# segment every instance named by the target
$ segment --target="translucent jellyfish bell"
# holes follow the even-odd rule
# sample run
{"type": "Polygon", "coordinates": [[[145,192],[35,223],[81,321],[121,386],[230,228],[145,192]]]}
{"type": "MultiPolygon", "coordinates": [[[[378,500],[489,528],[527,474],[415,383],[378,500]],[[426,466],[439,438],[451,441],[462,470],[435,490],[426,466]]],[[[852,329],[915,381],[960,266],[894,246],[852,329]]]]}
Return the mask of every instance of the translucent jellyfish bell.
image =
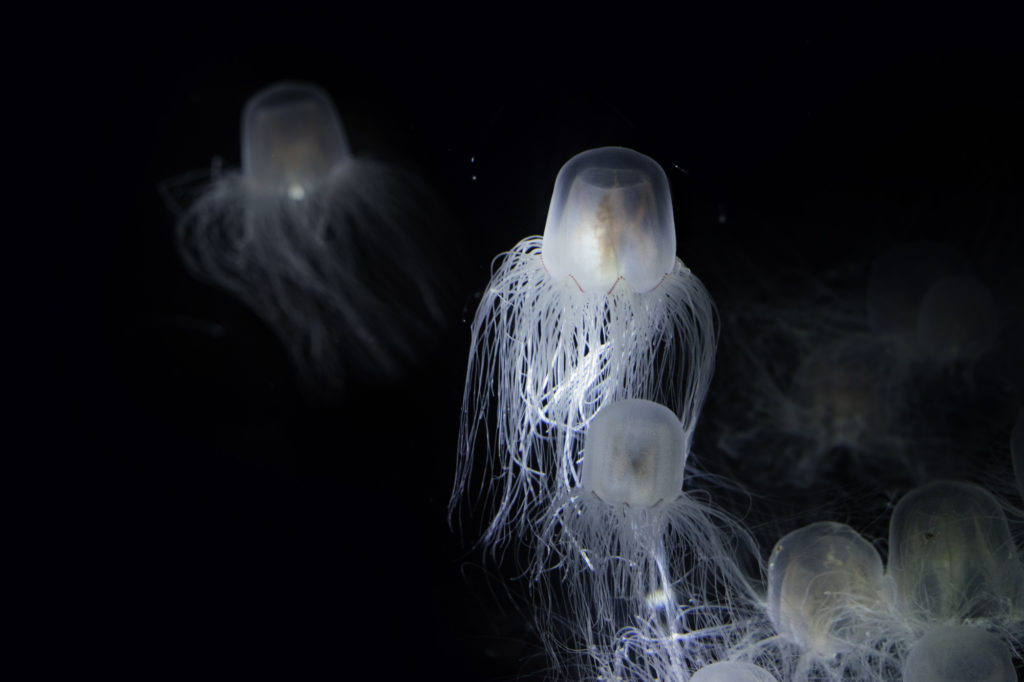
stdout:
{"type": "Polygon", "coordinates": [[[608,504],[622,503],[637,507],[651,507],[662,501],[670,502],[681,494],[687,452],[685,435],[676,415],[666,407],[645,400],[625,400],[605,407],[592,422],[587,435],[587,447],[582,470],[582,486],[608,504]]]}
{"type": "Polygon", "coordinates": [[[571,277],[583,291],[609,291],[621,277],[640,293],[653,289],[671,272],[675,260],[676,238],[668,180],[660,166],[650,158],[629,149],[618,147],[604,147],[583,152],[570,159],[558,173],[543,236],[544,265],[556,282],[571,277]]]}
{"type": "Polygon", "coordinates": [[[903,682],[1014,682],[1018,679],[1008,647],[994,634],[974,627],[959,625],[948,625],[933,628],[911,648],[906,658],[903,669],[903,682]]]}
{"type": "Polygon", "coordinates": [[[943,278],[934,282],[923,299],[918,315],[916,331],[917,343],[923,356],[935,362],[944,363],[962,360],[969,361],[976,359],[989,350],[996,340],[998,329],[998,314],[990,291],[982,282],[970,275],[943,278]]]}
{"type": "Polygon", "coordinates": [[[869,634],[870,613],[883,603],[886,593],[881,559],[874,547],[848,525],[832,522],[817,522],[787,534],[776,545],[772,552],[769,567],[768,604],[769,617],[779,633],[797,644],[806,652],[814,656],[826,657],[856,648],[865,642],[869,634]]]}
{"type": "Polygon", "coordinates": [[[983,618],[998,621],[1017,616],[1024,591],[1024,574],[1002,507],[992,494],[977,485],[952,481],[937,481],[914,489],[903,497],[893,511],[890,522],[888,573],[895,587],[898,600],[905,614],[935,620],[955,620],[983,618]]]}
{"type": "Polygon", "coordinates": [[[730,662],[726,661],[711,664],[700,669],[690,678],[690,682],[777,682],[776,678],[766,670],[752,664],[741,662],[730,662]]]}
{"type": "Polygon", "coordinates": [[[284,189],[294,199],[301,199],[313,188],[324,182],[331,172],[352,156],[338,114],[331,100],[321,88],[307,83],[283,82],[264,89],[248,100],[243,114],[241,155],[243,174],[255,185],[273,191],[284,189]]]}
{"type": "Polygon", "coordinates": [[[739,523],[701,499],[682,491],[689,443],[677,416],[663,405],[640,399],[627,399],[604,406],[590,422],[585,438],[580,486],[552,498],[538,531],[534,575],[539,589],[551,588],[539,601],[546,604],[567,595],[566,617],[575,624],[574,633],[587,633],[586,641],[600,649],[614,649],[621,629],[628,628],[644,641],[666,640],[668,649],[663,665],[677,669],[691,653],[703,664],[720,641],[725,621],[734,614],[734,606],[752,604],[753,594],[742,568],[744,558],[756,558],[756,545],[739,523]],[[684,639],[695,651],[685,651],[684,639]]]}
{"type": "Polygon", "coordinates": [[[484,460],[484,496],[496,503],[483,539],[494,546],[514,534],[532,541],[551,501],[577,490],[581,474],[578,443],[594,415],[612,402],[634,398],[655,401],[674,413],[683,430],[686,453],[713,373],[718,324],[713,303],[702,283],[676,256],[671,197],[665,175],[653,160],[629,149],[613,147],[586,151],[569,159],[556,178],[544,237],[527,237],[499,259],[474,317],[463,406],[457,474],[451,504],[453,509],[466,490],[474,457],[484,460]]]}
{"type": "Polygon", "coordinates": [[[419,359],[439,330],[448,286],[442,256],[443,213],[438,201],[422,182],[404,170],[375,160],[352,156],[338,113],[327,94],[314,84],[284,81],[257,92],[245,105],[241,123],[241,172],[216,169],[202,193],[180,215],[177,230],[179,252],[192,274],[232,294],[258,315],[283,343],[308,397],[332,399],[351,369],[377,378],[397,375],[419,359]]]}

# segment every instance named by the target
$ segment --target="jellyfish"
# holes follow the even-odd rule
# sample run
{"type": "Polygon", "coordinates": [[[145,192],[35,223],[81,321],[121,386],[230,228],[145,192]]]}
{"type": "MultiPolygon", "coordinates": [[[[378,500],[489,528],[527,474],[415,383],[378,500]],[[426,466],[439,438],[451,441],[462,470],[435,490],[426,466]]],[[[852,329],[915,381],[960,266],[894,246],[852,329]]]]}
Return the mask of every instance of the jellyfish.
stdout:
{"type": "Polygon", "coordinates": [[[254,312],[279,336],[304,384],[315,392],[334,391],[354,368],[371,375],[394,376],[418,358],[422,348],[436,333],[444,317],[444,280],[432,271],[438,258],[433,225],[440,220],[439,202],[411,173],[381,162],[354,156],[334,105],[323,89],[305,82],[279,82],[258,92],[245,104],[241,125],[241,171],[216,172],[201,194],[181,213],[177,228],[178,248],[190,273],[236,297],[254,312]]]}
{"type": "Polygon", "coordinates": [[[482,539],[493,547],[514,531],[527,538],[536,530],[537,517],[554,497],[578,488],[581,474],[575,445],[599,410],[614,401],[631,398],[651,399],[666,406],[682,424],[683,452],[687,450],[713,371],[718,326],[713,302],[700,280],[675,255],[675,228],[667,176],[654,160],[626,148],[606,147],[582,152],[568,161],[557,175],[543,236],[527,237],[499,260],[474,317],[460,431],[458,469],[451,504],[453,510],[467,490],[474,457],[484,456],[484,495],[493,502],[494,511],[482,539]]]}
{"type": "Polygon", "coordinates": [[[777,682],[775,677],[766,670],[750,663],[725,661],[711,664],[700,669],[690,678],[690,682],[777,682]]]}
{"type": "Polygon", "coordinates": [[[904,682],[1013,682],[1018,679],[1014,667],[1010,650],[1000,638],[994,634],[978,628],[961,625],[946,625],[933,628],[911,647],[904,663],[903,672],[904,682]]]}
{"type": "Polygon", "coordinates": [[[774,547],[769,565],[768,614],[778,633],[813,658],[826,659],[845,652],[855,652],[871,647],[871,625],[882,619],[886,594],[882,561],[876,549],[853,529],[843,523],[817,522],[787,534],[774,547]]]}
{"type": "MultiPolygon", "coordinates": [[[[534,576],[538,585],[553,584],[551,592],[564,591],[568,618],[589,641],[605,648],[616,642],[623,631],[630,631],[645,651],[661,650],[666,669],[681,670],[696,661],[703,664],[715,660],[712,652],[724,650],[733,617],[754,600],[742,559],[756,557],[756,544],[736,520],[695,493],[683,492],[689,438],[676,414],[663,405],[643,399],[625,399],[604,406],[591,421],[585,435],[582,470],[578,486],[554,499],[540,533],[534,576]]],[[[550,603],[549,595],[542,595],[540,603],[550,603]]]]}
{"type": "Polygon", "coordinates": [[[899,606],[907,617],[944,622],[948,621],[983,620],[998,624],[1019,619],[1024,593],[1024,572],[1002,507],[991,493],[977,485],[954,481],[937,481],[919,487],[906,494],[895,507],[890,520],[889,555],[887,572],[894,585],[899,606]]]}
{"type": "Polygon", "coordinates": [[[967,275],[941,278],[933,283],[922,301],[916,324],[916,341],[922,356],[936,363],[946,364],[958,361],[973,361],[992,348],[997,336],[998,327],[996,307],[989,289],[977,278],[967,275]]]}

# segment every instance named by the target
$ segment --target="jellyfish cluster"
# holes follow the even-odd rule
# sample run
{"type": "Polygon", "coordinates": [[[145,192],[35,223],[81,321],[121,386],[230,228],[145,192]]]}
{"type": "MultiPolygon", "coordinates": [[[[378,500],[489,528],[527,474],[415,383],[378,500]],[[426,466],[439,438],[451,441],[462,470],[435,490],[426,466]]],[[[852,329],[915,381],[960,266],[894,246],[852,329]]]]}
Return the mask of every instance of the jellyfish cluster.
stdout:
{"type": "MultiPolygon", "coordinates": [[[[470,527],[487,558],[513,563],[527,589],[530,611],[554,677],[590,680],[732,682],[1014,680],[1024,656],[1024,415],[988,359],[1000,342],[1008,306],[957,251],[937,241],[893,245],[852,269],[829,278],[797,277],[745,298],[727,295],[716,304],[702,280],[677,256],[677,229],[669,179],[655,159],[625,147],[599,147],[569,157],[554,178],[543,234],[525,237],[496,259],[472,320],[448,516],[453,525],[470,527]],[[859,490],[865,509],[839,514],[824,491],[880,477],[893,483],[887,490],[859,490]],[[1005,467],[986,479],[949,464],[987,448],[1005,450],[1005,467]],[[965,440],[964,403],[981,402],[989,412],[984,439],[965,440]]],[[[447,314],[437,199],[420,179],[393,164],[354,155],[337,109],[323,89],[303,82],[282,82],[254,94],[242,112],[240,170],[207,172],[168,183],[179,252],[190,273],[239,301],[275,333],[311,396],[336,394],[354,372],[392,378],[427,357],[447,314]]]]}
{"type": "MultiPolygon", "coordinates": [[[[991,293],[950,248],[930,243],[896,246],[861,270],[860,299],[823,281],[800,281],[787,296],[736,305],[724,315],[731,351],[720,402],[712,398],[712,437],[705,455],[718,455],[796,491],[812,491],[823,478],[885,470],[904,492],[888,510],[889,534],[862,535],[854,518],[833,518],[827,504],[751,529],[741,511],[723,506],[730,484],[706,475],[690,456],[712,377],[721,327],[716,307],[703,285],[676,256],[671,196],[658,163],[630,149],[601,148],[579,153],[557,175],[543,237],[528,237],[498,259],[473,321],[451,515],[471,512],[484,520],[479,542],[492,554],[522,562],[541,635],[555,670],[574,680],[1012,680],[1024,632],[1024,574],[1012,525],[1020,515],[1008,501],[927,456],[944,439],[927,435],[940,424],[955,434],[952,412],[937,412],[919,424],[921,394],[940,390],[970,393],[998,336],[1000,312],[991,293]],[[761,549],[772,528],[785,529],[767,554],[761,549]],[[808,514],[820,517],[799,527],[792,521],[808,514]]],[[[1018,480],[1021,472],[1020,417],[1011,444],[1018,480]]],[[[992,422],[1006,431],[1005,410],[992,422]]]]}

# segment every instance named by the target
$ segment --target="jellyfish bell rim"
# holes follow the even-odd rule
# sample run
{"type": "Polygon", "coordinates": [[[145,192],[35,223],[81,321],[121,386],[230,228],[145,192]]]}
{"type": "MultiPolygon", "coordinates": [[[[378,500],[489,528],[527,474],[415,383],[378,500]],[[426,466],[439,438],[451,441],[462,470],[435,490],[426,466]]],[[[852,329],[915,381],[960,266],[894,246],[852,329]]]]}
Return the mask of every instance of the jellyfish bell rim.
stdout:
{"type": "MultiPolygon", "coordinates": [[[[321,179],[321,184],[353,158],[351,146],[339,113],[331,97],[324,88],[312,82],[300,80],[282,80],[263,87],[247,98],[243,107],[240,123],[240,152],[242,177],[250,184],[266,190],[266,182],[256,177],[253,171],[254,161],[251,140],[255,120],[258,115],[269,108],[296,104],[305,100],[311,102],[325,113],[339,160],[332,167],[327,175],[321,179]]],[[[284,189],[275,185],[271,187],[277,192],[283,191],[294,199],[303,198],[294,194],[291,188],[284,189]]],[[[315,188],[306,186],[304,194],[315,188]]]]}
{"type": "MultiPolygon", "coordinates": [[[[580,151],[562,165],[556,176],[544,228],[542,247],[542,261],[545,271],[554,279],[560,281],[572,280],[581,292],[595,292],[608,293],[624,279],[638,293],[646,293],[657,288],[673,270],[676,259],[676,233],[670,185],[664,169],[652,158],[627,147],[606,146],[580,151]],[[648,249],[651,259],[642,259],[642,268],[631,267],[627,261],[625,268],[616,265],[614,272],[595,274],[591,269],[592,263],[581,263],[581,243],[566,233],[564,218],[574,191],[580,182],[600,191],[616,187],[625,190],[647,186],[652,207],[656,214],[651,222],[655,227],[644,234],[653,245],[648,249]],[[630,174],[633,178],[624,185],[591,182],[603,172],[610,171],[619,179],[617,173],[630,174]]],[[[614,250],[619,251],[624,240],[620,240],[614,250]]]]}

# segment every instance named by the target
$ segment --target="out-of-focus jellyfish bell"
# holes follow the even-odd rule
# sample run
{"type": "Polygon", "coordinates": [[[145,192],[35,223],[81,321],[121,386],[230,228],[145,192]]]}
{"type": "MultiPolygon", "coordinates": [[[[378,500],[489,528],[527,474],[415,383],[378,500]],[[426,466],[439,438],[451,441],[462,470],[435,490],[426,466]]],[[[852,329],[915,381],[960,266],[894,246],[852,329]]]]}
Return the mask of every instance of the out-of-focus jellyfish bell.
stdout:
{"type": "Polygon", "coordinates": [[[571,277],[583,291],[609,292],[620,279],[627,280],[635,291],[643,293],[654,288],[672,271],[675,262],[676,236],[668,181],[662,169],[650,158],[625,148],[607,147],[579,154],[566,163],[557,177],[544,231],[542,250],[544,265],[553,279],[559,282],[571,277]]]}
{"type": "Polygon", "coordinates": [[[869,644],[871,616],[884,602],[886,593],[881,559],[874,547],[848,525],[832,522],[817,522],[787,534],[774,546],[769,565],[768,614],[779,634],[794,642],[806,653],[822,659],[869,644]]]}
{"type": "Polygon", "coordinates": [[[370,375],[395,375],[418,358],[442,322],[445,280],[434,271],[442,255],[437,243],[442,218],[439,203],[420,181],[397,167],[352,155],[341,121],[327,93],[313,84],[283,81],[256,93],[244,107],[241,136],[242,172],[216,173],[208,187],[179,217],[178,246],[189,271],[234,295],[254,311],[281,338],[309,394],[320,398],[340,387],[349,369],[370,375]]]}
{"type": "Polygon", "coordinates": [[[959,625],[946,625],[933,628],[911,647],[903,667],[903,682],[1013,682],[1018,679],[1014,668],[1011,654],[1007,646],[994,634],[974,627],[959,625]]]}
{"type": "Polygon", "coordinates": [[[776,678],[766,670],[749,663],[723,661],[706,666],[700,669],[690,678],[690,682],[777,682],[776,678]]]}
{"type": "Polygon", "coordinates": [[[906,616],[942,621],[977,619],[1002,622],[1018,618],[1024,589],[1024,572],[1002,508],[993,495],[977,485],[952,481],[937,481],[917,488],[906,494],[895,507],[890,520],[889,555],[887,571],[894,585],[900,607],[906,616]]]}
{"type": "Polygon", "coordinates": [[[632,628],[649,639],[671,641],[681,657],[687,656],[683,640],[690,641],[703,658],[715,645],[703,639],[732,615],[733,600],[748,604],[752,594],[741,566],[744,554],[756,556],[755,544],[736,520],[682,491],[688,450],[686,436],[677,415],[664,406],[647,400],[629,399],[608,404],[595,415],[586,433],[581,481],[577,488],[554,498],[538,537],[540,543],[535,576],[548,578],[568,594],[569,616],[579,632],[588,631],[588,641],[610,644],[622,628],[632,628]]]}
{"type": "Polygon", "coordinates": [[[527,237],[501,259],[483,296],[473,321],[453,507],[465,491],[478,441],[486,441],[484,486],[496,504],[484,541],[493,545],[515,530],[522,537],[532,538],[550,500],[575,490],[580,480],[577,443],[597,412],[613,401],[634,398],[652,400],[666,406],[680,424],[686,452],[713,373],[717,328],[714,306],[703,285],[675,255],[675,230],[669,188],[664,172],[652,159],[629,149],[610,147],[586,151],[570,159],[558,173],[543,237],[527,237]],[[497,421],[492,432],[488,419],[497,421]]]}
{"type": "Polygon", "coordinates": [[[991,294],[986,286],[974,277],[964,275],[943,278],[933,283],[922,301],[917,320],[916,333],[918,347],[925,358],[940,363],[974,360],[990,349],[995,341],[998,330],[997,311],[991,294]]]}

